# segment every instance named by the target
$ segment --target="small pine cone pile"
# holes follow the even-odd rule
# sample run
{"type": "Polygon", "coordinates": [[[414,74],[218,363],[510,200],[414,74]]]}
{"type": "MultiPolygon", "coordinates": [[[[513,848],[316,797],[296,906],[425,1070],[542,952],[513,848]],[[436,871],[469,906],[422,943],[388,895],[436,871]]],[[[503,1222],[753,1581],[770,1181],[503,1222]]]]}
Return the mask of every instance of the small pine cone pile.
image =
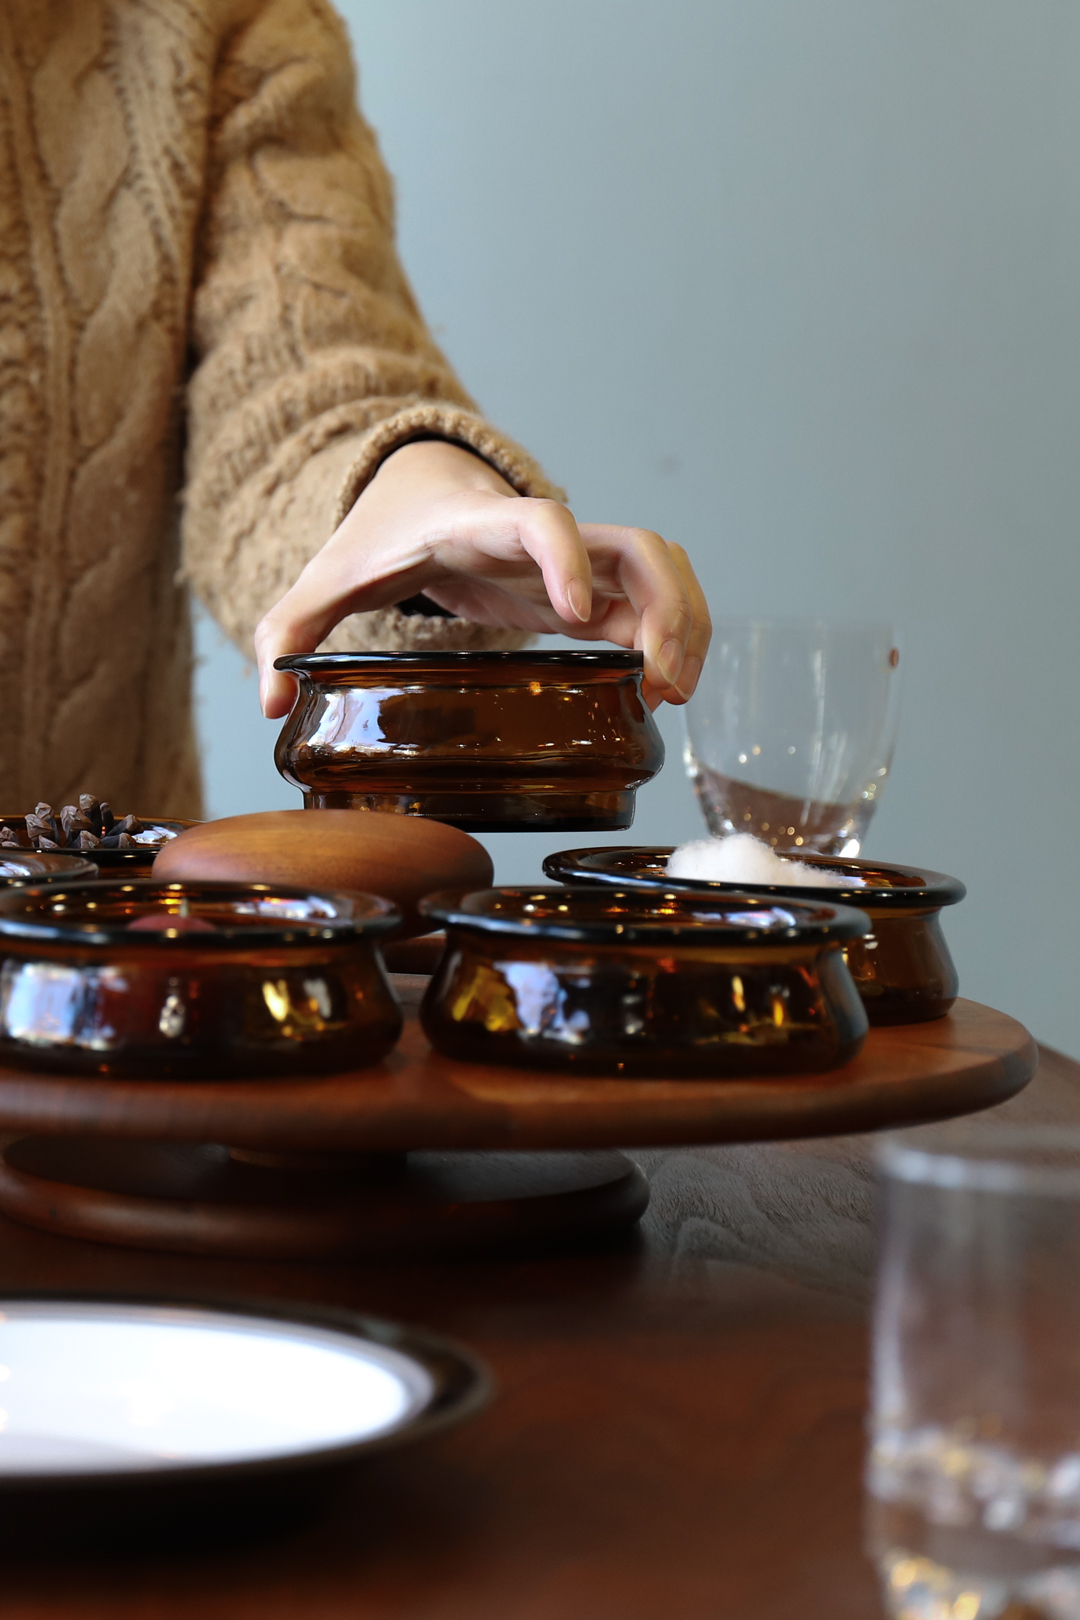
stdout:
{"type": "MultiPolygon", "coordinates": [[[[133,814],[117,820],[108,803],[88,794],[81,794],[77,805],[65,805],[57,816],[50,804],[39,802],[25,818],[26,834],[31,847],[42,852],[88,852],[99,848],[137,848],[135,835],[144,831],[143,825],[133,814]]],[[[0,849],[17,849],[21,847],[16,833],[7,826],[0,826],[0,849]]]]}

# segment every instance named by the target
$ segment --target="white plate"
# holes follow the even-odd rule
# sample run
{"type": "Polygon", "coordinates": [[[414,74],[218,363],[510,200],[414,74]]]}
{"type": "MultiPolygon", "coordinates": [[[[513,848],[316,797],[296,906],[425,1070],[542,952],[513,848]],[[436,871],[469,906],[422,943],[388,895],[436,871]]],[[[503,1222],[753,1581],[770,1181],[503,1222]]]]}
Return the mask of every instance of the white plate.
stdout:
{"type": "MultiPolygon", "coordinates": [[[[18,1478],[164,1471],[263,1463],[363,1446],[414,1427],[437,1398],[437,1378],[421,1356],[355,1333],[282,1319],[189,1307],[110,1302],[0,1298],[0,1483],[18,1478]]],[[[474,1369],[473,1388],[459,1404],[472,1409],[484,1377],[474,1369]]],[[[403,1329],[400,1342],[407,1347],[411,1336],[403,1329]]]]}

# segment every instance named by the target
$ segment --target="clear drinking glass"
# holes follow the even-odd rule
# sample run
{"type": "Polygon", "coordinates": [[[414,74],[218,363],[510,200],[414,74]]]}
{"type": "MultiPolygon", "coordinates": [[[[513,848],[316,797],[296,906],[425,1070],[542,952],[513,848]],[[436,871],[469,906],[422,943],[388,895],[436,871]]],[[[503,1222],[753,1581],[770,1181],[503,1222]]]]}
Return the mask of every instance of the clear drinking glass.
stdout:
{"type": "Polygon", "coordinates": [[[810,620],[722,620],[715,625],[712,645],[698,690],[686,710],[686,765],[713,836],[749,831],[778,850],[800,849],[828,855],[858,855],[890,768],[899,715],[900,677],[896,630],[888,623],[848,623],[810,620]]]}
{"type": "Polygon", "coordinates": [[[1009,1126],[991,1116],[887,1137],[881,1149],[886,1194],[875,1320],[871,1442],[867,1478],[870,1546],[882,1576],[888,1610],[898,1620],[1076,1620],[1080,1615],[1080,1130],[1009,1126]]]}

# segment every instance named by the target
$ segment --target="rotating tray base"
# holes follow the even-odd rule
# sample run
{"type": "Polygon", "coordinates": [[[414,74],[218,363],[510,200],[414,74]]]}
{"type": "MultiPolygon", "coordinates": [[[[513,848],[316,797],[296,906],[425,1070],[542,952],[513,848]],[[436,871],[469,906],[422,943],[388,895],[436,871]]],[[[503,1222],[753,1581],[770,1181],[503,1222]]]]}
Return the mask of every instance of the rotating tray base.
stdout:
{"type": "Polygon", "coordinates": [[[469,1152],[274,1155],[231,1152],[228,1147],[86,1137],[23,1137],[0,1155],[0,1210],[17,1221],[63,1235],[133,1247],[244,1258],[388,1258],[542,1247],[607,1238],[635,1224],[648,1204],[648,1181],[629,1159],[615,1151],[513,1153],[469,1152]]]}

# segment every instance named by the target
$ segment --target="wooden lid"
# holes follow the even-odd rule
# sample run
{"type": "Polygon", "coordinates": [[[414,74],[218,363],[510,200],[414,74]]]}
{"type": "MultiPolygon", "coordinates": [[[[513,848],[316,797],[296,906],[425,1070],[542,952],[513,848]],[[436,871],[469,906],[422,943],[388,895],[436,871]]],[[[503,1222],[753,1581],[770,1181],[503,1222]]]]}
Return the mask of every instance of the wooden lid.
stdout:
{"type": "Polygon", "coordinates": [[[491,857],[478,841],[459,829],[423,818],[359,810],[315,809],[263,812],[202,823],[187,830],[162,849],[154,864],[154,877],[159,880],[260,882],[304,886],[314,890],[359,891],[381,895],[393,902],[403,914],[402,936],[427,932],[434,925],[416,912],[419,901],[428,893],[442,888],[487,888],[494,878],[491,857]]]}

